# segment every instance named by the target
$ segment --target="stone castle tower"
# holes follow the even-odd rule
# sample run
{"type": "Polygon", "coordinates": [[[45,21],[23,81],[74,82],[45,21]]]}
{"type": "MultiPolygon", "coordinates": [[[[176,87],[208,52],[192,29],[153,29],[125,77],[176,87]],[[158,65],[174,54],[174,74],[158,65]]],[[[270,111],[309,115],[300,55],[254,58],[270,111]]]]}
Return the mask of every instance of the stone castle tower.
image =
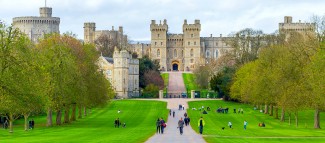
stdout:
{"type": "Polygon", "coordinates": [[[183,29],[183,34],[169,34],[168,29],[167,20],[164,20],[163,23],[156,24],[156,20],[152,20],[150,25],[151,37],[151,45],[150,52],[149,56],[154,60],[158,61],[160,65],[161,71],[170,70],[188,71],[194,69],[194,65],[200,62],[201,51],[200,42],[200,37],[201,25],[199,20],[195,20],[193,24],[188,24],[186,19],[184,20],[183,29]]]}
{"type": "Polygon", "coordinates": [[[17,17],[13,18],[13,24],[12,22],[13,28],[17,28],[28,36],[33,42],[37,42],[39,38],[43,38],[44,34],[55,33],[60,33],[59,29],[60,19],[61,18],[56,17],[52,17],[52,8],[48,7],[42,7],[39,9],[40,13],[40,17],[33,16],[17,17]]]}
{"type": "Polygon", "coordinates": [[[89,23],[84,23],[84,28],[83,26],[84,30],[84,42],[89,43],[94,43],[95,37],[96,24],[92,22],[87,22],[89,23]]]}
{"type": "Polygon", "coordinates": [[[183,28],[184,40],[184,51],[185,49],[184,56],[184,67],[187,69],[194,69],[194,64],[199,64],[201,55],[200,41],[200,37],[201,25],[199,20],[195,20],[194,24],[187,24],[187,20],[184,20],[183,28]]]}
{"type": "Polygon", "coordinates": [[[152,20],[151,23],[150,27],[151,35],[151,53],[149,56],[154,60],[158,61],[160,64],[160,68],[165,69],[163,68],[167,68],[167,35],[168,29],[167,20],[164,20],[162,25],[161,22],[158,24],[157,25],[155,20],[152,20]]]}
{"type": "Polygon", "coordinates": [[[122,98],[137,97],[139,96],[139,60],[137,59],[132,59],[132,56],[128,51],[124,50],[119,51],[116,47],[113,54],[114,66],[114,76],[113,81],[117,99],[118,98],[122,98]]]}

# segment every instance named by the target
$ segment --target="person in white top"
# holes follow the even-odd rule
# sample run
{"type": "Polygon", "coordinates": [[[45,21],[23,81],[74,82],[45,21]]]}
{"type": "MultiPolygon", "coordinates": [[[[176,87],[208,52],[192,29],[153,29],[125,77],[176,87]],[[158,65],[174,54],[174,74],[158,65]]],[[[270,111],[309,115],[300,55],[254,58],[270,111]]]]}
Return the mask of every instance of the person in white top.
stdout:
{"type": "Polygon", "coordinates": [[[229,120],[228,125],[231,129],[232,128],[232,124],[229,120]]]}

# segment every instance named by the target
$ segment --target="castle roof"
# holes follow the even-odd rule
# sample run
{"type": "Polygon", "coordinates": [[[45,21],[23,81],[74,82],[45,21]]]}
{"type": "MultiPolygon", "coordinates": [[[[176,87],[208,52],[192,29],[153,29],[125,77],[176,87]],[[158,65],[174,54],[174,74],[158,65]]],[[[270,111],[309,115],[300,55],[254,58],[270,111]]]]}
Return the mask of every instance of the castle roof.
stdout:
{"type": "Polygon", "coordinates": [[[114,62],[113,58],[105,57],[104,57],[106,61],[112,64],[114,64],[114,62]]]}

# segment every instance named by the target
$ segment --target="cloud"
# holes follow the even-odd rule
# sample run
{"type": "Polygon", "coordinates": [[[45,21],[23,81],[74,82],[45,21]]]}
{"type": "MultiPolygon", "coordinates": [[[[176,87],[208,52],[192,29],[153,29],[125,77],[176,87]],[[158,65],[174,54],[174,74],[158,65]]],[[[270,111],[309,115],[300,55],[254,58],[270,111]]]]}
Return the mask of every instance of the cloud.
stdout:
{"type": "MultiPolygon", "coordinates": [[[[325,1],[319,0],[308,1],[302,0],[296,0],[293,2],[290,0],[274,0],[270,1],[252,0],[160,0],[81,0],[47,0],[47,5],[53,8],[53,16],[61,18],[60,31],[62,32],[71,31],[77,34],[79,38],[83,39],[83,22],[96,22],[97,29],[111,29],[111,26],[123,26],[126,34],[133,40],[141,40],[145,39],[150,40],[150,23],[152,19],[159,21],[167,18],[170,33],[182,33],[182,28],[183,20],[187,19],[189,23],[193,23],[195,19],[200,19],[202,29],[201,36],[210,36],[211,33],[216,36],[220,34],[227,35],[233,31],[237,31],[246,28],[260,29],[269,34],[278,29],[278,23],[283,21],[283,17],[287,15],[293,16],[294,21],[302,20],[307,22],[313,14],[320,15],[324,15],[323,6],[325,5],[325,1]]],[[[39,7],[44,6],[44,0],[0,0],[1,9],[0,14],[0,19],[5,20],[7,24],[11,23],[13,17],[26,16],[39,16],[39,7]]]]}

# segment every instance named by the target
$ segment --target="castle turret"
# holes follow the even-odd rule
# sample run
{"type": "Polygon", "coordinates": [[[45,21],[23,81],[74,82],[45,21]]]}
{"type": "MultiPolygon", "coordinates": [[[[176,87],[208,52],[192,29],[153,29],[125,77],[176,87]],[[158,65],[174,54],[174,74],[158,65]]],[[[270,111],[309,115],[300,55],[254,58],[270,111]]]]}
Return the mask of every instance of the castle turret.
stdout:
{"type": "Polygon", "coordinates": [[[114,55],[113,53],[114,65],[114,77],[115,89],[117,98],[128,98],[128,94],[129,88],[128,90],[129,84],[129,63],[130,57],[129,53],[125,50],[123,50],[119,51],[115,46],[114,55]]]}
{"type": "Polygon", "coordinates": [[[88,23],[84,23],[84,28],[83,26],[84,30],[84,42],[87,43],[93,43],[95,39],[95,36],[96,24],[92,22],[86,22],[88,23]]]}
{"type": "Polygon", "coordinates": [[[40,17],[52,17],[52,8],[48,7],[41,7],[40,10],[40,17]]]}
{"type": "Polygon", "coordinates": [[[150,25],[151,37],[151,53],[149,56],[154,60],[158,61],[161,69],[167,69],[167,60],[166,62],[167,56],[167,36],[168,28],[167,21],[165,18],[162,25],[161,20],[159,24],[156,24],[156,21],[154,20],[153,19],[150,25]]]}
{"type": "Polygon", "coordinates": [[[200,47],[200,35],[201,27],[200,20],[196,20],[195,19],[194,24],[187,24],[187,20],[184,20],[183,29],[184,38],[184,43],[183,43],[185,51],[185,56],[184,60],[185,66],[184,64],[185,69],[183,70],[193,70],[196,63],[197,64],[201,64],[200,61],[201,50],[200,47]]]}

